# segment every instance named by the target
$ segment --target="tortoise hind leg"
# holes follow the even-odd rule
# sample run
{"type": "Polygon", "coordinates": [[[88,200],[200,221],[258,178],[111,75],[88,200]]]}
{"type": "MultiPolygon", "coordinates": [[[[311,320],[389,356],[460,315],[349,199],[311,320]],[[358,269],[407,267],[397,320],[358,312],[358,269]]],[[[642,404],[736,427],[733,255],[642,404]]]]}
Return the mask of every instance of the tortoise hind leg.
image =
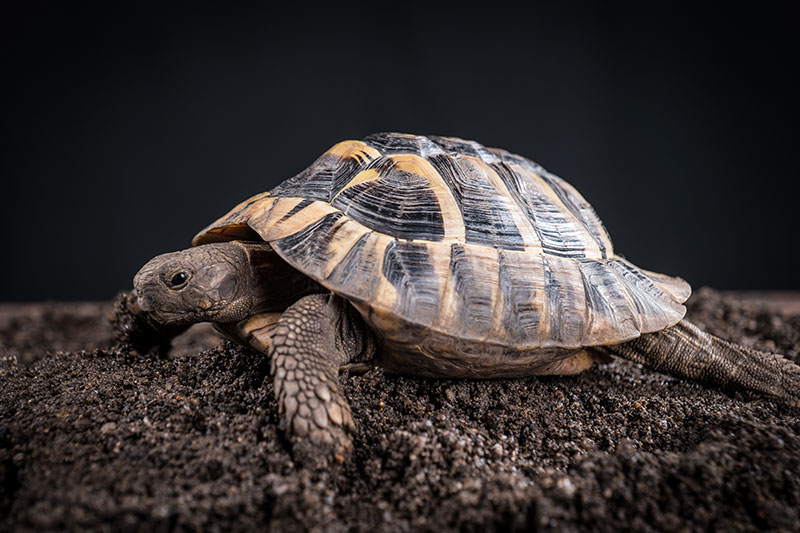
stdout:
{"type": "Polygon", "coordinates": [[[604,362],[608,359],[598,354],[591,354],[586,350],[581,350],[561,360],[551,363],[537,371],[535,375],[539,376],[548,375],[575,375],[589,369],[596,361],[604,362]]]}
{"type": "MultiPolygon", "coordinates": [[[[303,297],[285,311],[279,320],[272,336],[270,350],[271,368],[282,425],[292,441],[295,454],[315,460],[321,459],[320,448],[327,448],[339,459],[351,450],[350,434],[354,428],[350,407],[341,390],[337,374],[340,367],[348,362],[370,358],[375,354],[375,343],[371,333],[356,312],[342,298],[329,294],[316,294],[303,297]]],[[[325,463],[331,457],[324,457],[325,463]]]]}
{"type": "Polygon", "coordinates": [[[759,393],[795,408],[800,408],[800,367],[781,355],[762,352],[721,339],[703,331],[685,319],[673,326],[658,332],[646,334],[625,343],[597,348],[606,352],[641,364],[662,373],[695,381],[705,385],[732,392],[738,391],[759,393]]]}

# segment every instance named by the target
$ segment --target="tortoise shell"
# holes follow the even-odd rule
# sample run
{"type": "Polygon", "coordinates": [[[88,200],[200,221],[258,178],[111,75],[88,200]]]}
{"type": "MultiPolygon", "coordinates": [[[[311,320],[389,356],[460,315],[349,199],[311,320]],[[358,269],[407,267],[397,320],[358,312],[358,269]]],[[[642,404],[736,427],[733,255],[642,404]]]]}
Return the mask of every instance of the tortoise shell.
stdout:
{"type": "Polygon", "coordinates": [[[426,357],[425,339],[435,338],[440,352],[448,344],[451,352],[494,345],[517,351],[615,344],[674,325],[683,317],[690,288],[684,280],[640,269],[615,254],[608,234],[593,208],[571,185],[524,157],[462,139],[383,133],[335,145],[304,171],[267,192],[251,197],[198,234],[193,245],[236,239],[264,239],[290,265],[352,303],[385,339],[396,344],[414,344],[426,357]]]}

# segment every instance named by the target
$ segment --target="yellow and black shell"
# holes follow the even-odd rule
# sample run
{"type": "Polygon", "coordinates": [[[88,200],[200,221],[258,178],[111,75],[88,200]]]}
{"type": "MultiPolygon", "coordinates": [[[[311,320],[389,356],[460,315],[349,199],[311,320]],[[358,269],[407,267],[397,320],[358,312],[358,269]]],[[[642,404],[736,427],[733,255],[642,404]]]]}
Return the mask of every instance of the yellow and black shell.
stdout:
{"type": "Polygon", "coordinates": [[[195,237],[194,245],[232,239],[264,239],[290,265],[351,302],[386,341],[433,358],[444,352],[457,359],[462,351],[478,354],[491,344],[509,353],[526,353],[549,348],[574,348],[618,343],[674,325],[683,317],[690,288],[684,280],[642,270],[614,254],[611,240],[593,208],[571,185],[524,157],[462,139],[383,133],[335,145],[304,171],[271,190],[248,199],[195,237]]]}

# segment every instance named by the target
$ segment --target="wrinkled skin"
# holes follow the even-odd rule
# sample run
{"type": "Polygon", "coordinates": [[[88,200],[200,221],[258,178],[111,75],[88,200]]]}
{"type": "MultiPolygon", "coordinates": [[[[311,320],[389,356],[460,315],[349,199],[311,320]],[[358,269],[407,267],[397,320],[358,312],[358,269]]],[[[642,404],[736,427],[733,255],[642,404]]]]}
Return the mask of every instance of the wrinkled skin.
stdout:
{"type": "Polygon", "coordinates": [[[249,256],[245,247],[226,244],[212,244],[157,256],[144,265],[134,278],[135,293],[140,311],[161,324],[185,325],[201,322],[232,322],[240,320],[258,310],[267,297],[254,269],[250,267],[249,256]]]}

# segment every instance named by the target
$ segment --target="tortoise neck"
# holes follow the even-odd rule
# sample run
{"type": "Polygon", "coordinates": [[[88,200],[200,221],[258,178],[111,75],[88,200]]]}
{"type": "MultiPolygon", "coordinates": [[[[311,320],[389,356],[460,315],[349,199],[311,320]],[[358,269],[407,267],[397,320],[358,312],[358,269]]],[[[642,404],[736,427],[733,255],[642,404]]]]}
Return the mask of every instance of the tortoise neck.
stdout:
{"type": "Polygon", "coordinates": [[[232,241],[231,245],[239,246],[248,258],[249,271],[248,275],[250,287],[249,291],[252,296],[251,311],[247,316],[258,313],[282,312],[302,297],[311,294],[329,292],[325,288],[292,267],[281,258],[267,242],[232,241]]]}

